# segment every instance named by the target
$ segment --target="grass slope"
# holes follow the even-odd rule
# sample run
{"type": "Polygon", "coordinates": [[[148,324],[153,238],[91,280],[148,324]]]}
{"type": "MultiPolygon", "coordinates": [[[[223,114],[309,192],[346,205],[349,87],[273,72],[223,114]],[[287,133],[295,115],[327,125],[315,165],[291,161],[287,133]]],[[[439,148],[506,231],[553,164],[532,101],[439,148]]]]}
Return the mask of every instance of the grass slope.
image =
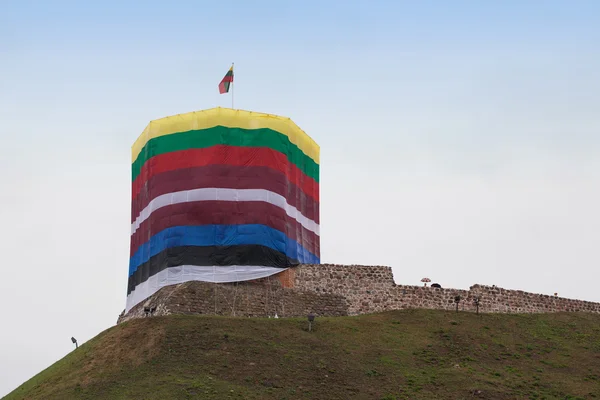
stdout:
{"type": "Polygon", "coordinates": [[[585,399],[600,398],[600,316],[587,314],[513,315],[480,315],[427,310],[407,310],[355,317],[318,318],[313,332],[307,332],[307,323],[301,319],[262,319],[191,316],[156,317],[132,321],[109,329],[83,345],[9,394],[6,399],[386,399],[585,399]]]}

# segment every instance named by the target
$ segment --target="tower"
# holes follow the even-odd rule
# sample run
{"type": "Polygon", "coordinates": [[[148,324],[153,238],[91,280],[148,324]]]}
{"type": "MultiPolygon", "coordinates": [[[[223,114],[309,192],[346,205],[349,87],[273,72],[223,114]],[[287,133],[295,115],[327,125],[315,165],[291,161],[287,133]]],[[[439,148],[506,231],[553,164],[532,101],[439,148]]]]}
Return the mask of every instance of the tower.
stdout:
{"type": "Polygon", "coordinates": [[[129,273],[126,312],[164,286],[195,280],[218,283],[245,281],[267,277],[303,263],[316,264],[320,263],[319,210],[319,147],[310,137],[288,118],[268,114],[221,108],[171,116],[150,122],[132,146],[132,201],[129,273]]]}

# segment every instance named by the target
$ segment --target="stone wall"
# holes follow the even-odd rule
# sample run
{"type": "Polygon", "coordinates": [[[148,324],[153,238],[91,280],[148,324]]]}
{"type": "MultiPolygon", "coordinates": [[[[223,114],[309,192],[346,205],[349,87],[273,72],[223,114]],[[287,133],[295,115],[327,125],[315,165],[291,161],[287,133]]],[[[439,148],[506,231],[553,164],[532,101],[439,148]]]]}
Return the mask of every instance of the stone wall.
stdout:
{"type": "Polygon", "coordinates": [[[540,313],[569,311],[573,312],[582,311],[600,313],[600,303],[589,302],[502,288],[477,284],[471,286],[469,290],[446,288],[436,288],[408,285],[395,285],[391,267],[377,266],[355,266],[327,265],[305,265],[295,270],[294,288],[305,291],[315,291],[319,293],[339,293],[347,299],[349,312],[351,315],[397,309],[416,308],[439,309],[447,310],[456,308],[455,297],[460,295],[459,310],[476,311],[475,299],[479,297],[479,311],[498,313],[540,313]]]}
{"type": "Polygon", "coordinates": [[[458,309],[464,311],[476,311],[475,299],[479,299],[479,311],[487,313],[516,313],[583,312],[600,313],[600,303],[576,300],[476,284],[465,290],[395,284],[391,268],[383,266],[334,265],[323,264],[319,265],[303,265],[272,277],[254,281],[228,284],[213,284],[201,282],[190,282],[163,288],[150,298],[134,307],[128,314],[119,316],[119,323],[132,318],[144,317],[144,308],[155,308],[153,315],[184,314],[211,314],[255,317],[276,316],[281,317],[304,316],[311,312],[321,316],[354,315],[400,309],[417,308],[453,310],[458,306],[455,300],[459,295],[458,309]]]}
{"type": "Polygon", "coordinates": [[[175,314],[201,314],[255,317],[276,316],[280,317],[305,316],[312,311],[317,315],[340,316],[349,315],[347,301],[341,294],[321,294],[309,291],[302,291],[286,288],[279,279],[273,277],[254,281],[223,284],[215,284],[195,281],[164,287],[144,302],[140,303],[134,307],[125,315],[120,316],[118,322],[123,322],[133,318],[145,317],[145,309],[154,309],[152,316],[175,314]]]}

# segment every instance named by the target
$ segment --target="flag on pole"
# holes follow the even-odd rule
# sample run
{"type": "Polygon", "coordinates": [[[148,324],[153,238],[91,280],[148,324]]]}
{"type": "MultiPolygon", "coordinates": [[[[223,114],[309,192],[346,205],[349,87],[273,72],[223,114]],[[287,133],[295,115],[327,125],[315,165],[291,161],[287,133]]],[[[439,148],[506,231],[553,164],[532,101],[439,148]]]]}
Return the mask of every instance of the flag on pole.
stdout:
{"type": "Polygon", "coordinates": [[[229,91],[230,86],[233,81],[234,77],[233,70],[233,64],[222,80],[219,85],[219,90],[220,94],[226,93],[230,92],[229,91]]]}

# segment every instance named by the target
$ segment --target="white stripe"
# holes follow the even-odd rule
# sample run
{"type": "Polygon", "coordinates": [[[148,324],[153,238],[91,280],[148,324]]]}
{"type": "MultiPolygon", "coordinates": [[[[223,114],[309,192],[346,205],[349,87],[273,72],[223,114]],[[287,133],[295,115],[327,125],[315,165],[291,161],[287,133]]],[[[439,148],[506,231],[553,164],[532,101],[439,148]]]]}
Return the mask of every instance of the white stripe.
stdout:
{"type": "Polygon", "coordinates": [[[206,266],[184,265],[165,269],[150,277],[145,281],[136,286],[134,290],[127,296],[126,307],[126,313],[137,304],[151,296],[163,287],[190,281],[201,281],[213,283],[223,283],[243,281],[258,279],[273,275],[288,269],[262,266],[206,266]]]}
{"type": "Polygon", "coordinates": [[[288,203],[284,197],[274,192],[263,189],[240,189],[218,188],[200,188],[195,189],[164,194],[153,199],[139,214],[131,226],[131,235],[133,235],[142,223],[156,210],[166,206],[188,202],[217,200],[222,201],[263,201],[284,209],[286,214],[297,221],[308,230],[319,236],[320,230],[319,224],[305,216],[293,206],[288,203]]]}

